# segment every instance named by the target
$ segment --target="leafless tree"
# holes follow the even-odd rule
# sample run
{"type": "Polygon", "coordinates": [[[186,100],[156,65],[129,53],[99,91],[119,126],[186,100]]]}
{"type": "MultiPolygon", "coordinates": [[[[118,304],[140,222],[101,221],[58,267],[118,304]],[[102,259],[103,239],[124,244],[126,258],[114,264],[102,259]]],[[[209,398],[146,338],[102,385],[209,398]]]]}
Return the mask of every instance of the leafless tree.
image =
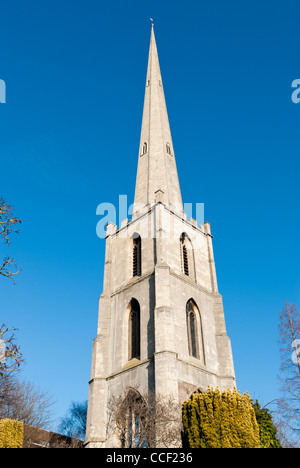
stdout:
{"type": "MultiPolygon", "coordinates": [[[[4,201],[3,198],[0,198],[0,239],[8,246],[11,241],[11,234],[18,234],[20,231],[16,226],[21,223],[21,220],[17,218],[12,216],[13,208],[4,201]]],[[[15,282],[15,277],[20,271],[18,270],[13,257],[5,256],[0,265],[0,275],[10,278],[15,282]],[[12,271],[10,267],[15,266],[16,271],[12,271]]]]}
{"type": "Polygon", "coordinates": [[[108,409],[108,419],[107,432],[109,440],[115,440],[115,445],[124,448],[169,448],[180,447],[181,443],[181,409],[179,404],[171,397],[165,397],[161,395],[157,395],[151,392],[142,396],[136,389],[131,389],[117,397],[113,397],[109,400],[108,409]]]}
{"type": "Polygon", "coordinates": [[[65,417],[62,418],[58,427],[58,432],[68,437],[78,439],[82,441],[85,439],[86,430],[87,414],[87,407],[88,401],[82,402],[72,402],[70,407],[65,417]]]}
{"type": "Polygon", "coordinates": [[[0,378],[0,419],[8,418],[21,421],[26,424],[40,428],[47,428],[53,421],[51,409],[53,405],[50,398],[47,393],[41,390],[35,385],[29,382],[19,380],[15,374],[3,374],[0,378]]]}
{"type": "Polygon", "coordinates": [[[281,359],[280,376],[282,398],[279,399],[277,412],[279,416],[278,427],[280,433],[285,442],[285,446],[299,446],[300,438],[300,312],[294,304],[286,303],[283,308],[280,314],[279,332],[280,354],[281,359]]]}
{"type": "Polygon", "coordinates": [[[20,350],[20,346],[17,346],[15,340],[15,336],[13,332],[17,330],[13,327],[9,328],[3,323],[0,327],[0,379],[3,374],[11,373],[18,369],[23,361],[22,355],[20,350]]]}

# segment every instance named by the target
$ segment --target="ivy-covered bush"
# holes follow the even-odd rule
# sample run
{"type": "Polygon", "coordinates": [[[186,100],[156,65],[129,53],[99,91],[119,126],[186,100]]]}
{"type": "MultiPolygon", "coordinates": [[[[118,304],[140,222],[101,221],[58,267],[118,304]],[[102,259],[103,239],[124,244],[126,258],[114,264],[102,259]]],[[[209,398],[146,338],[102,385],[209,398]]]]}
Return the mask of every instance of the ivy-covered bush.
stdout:
{"type": "Polygon", "coordinates": [[[190,399],[184,402],[182,411],[183,421],[183,446],[190,448],[260,448],[260,442],[259,429],[252,403],[248,393],[241,394],[235,389],[221,392],[218,388],[214,389],[208,388],[207,392],[194,394],[190,399]]]}
{"type": "Polygon", "coordinates": [[[0,422],[0,448],[22,448],[23,442],[23,423],[19,421],[8,419],[2,419],[0,422]]]}

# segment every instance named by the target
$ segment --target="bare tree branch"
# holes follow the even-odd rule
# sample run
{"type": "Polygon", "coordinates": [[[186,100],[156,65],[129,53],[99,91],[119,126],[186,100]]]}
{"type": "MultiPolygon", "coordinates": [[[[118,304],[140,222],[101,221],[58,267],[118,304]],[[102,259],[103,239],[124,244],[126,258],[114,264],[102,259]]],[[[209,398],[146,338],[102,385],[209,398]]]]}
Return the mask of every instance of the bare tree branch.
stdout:
{"type": "Polygon", "coordinates": [[[17,224],[21,224],[21,220],[15,217],[12,217],[11,214],[13,210],[13,208],[6,203],[5,202],[2,197],[1,199],[0,197],[0,237],[2,237],[4,241],[8,246],[11,242],[10,237],[12,232],[13,233],[19,234],[20,230],[15,228],[16,223],[17,224]]]}
{"type": "Polygon", "coordinates": [[[280,314],[279,332],[280,354],[281,359],[280,376],[282,397],[278,400],[277,411],[279,419],[278,426],[282,434],[288,434],[291,440],[290,444],[294,446],[300,443],[300,355],[299,351],[300,347],[300,312],[294,304],[286,303],[283,308],[280,314]]]}
{"type": "MultiPolygon", "coordinates": [[[[11,215],[13,208],[6,203],[1,197],[0,199],[0,239],[8,246],[11,241],[11,234],[19,234],[20,230],[16,228],[16,225],[21,224],[21,220],[11,215]]],[[[14,258],[6,256],[0,265],[0,275],[12,279],[15,284],[15,276],[21,272],[17,268],[14,258]],[[16,271],[15,272],[11,271],[11,267],[15,267],[16,271]]]]}
{"type": "Polygon", "coordinates": [[[23,361],[22,354],[20,350],[20,346],[15,343],[15,336],[13,332],[17,330],[13,327],[9,328],[3,323],[0,327],[0,377],[7,373],[11,373],[17,370],[20,366],[23,361]]]}
{"type": "Polygon", "coordinates": [[[15,375],[9,374],[3,374],[0,378],[0,419],[7,418],[19,420],[26,424],[40,428],[47,428],[53,421],[51,409],[53,404],[46,392],[42,391],[32,383],[18,380],[15,375]]]}
{"type": "Polygon", "coordinates": [[[15,284],[15,276],[19,274],[20,272],[21,271],[17,269],[17,265],[15,263],[15,258],[5,257],[0,268],[0,274],[5,277],[11,278],[15,284]],[[10,271],[9,267],[11,266],[12,264],[16,269],[17,271],[14,272],[10,271]]]}
{"type": "Polygon", "coordinates": [[[70,407],[65,417],[62,418],[58,427],[59,433],[63,434],[68,437],[75,438],[80,440],[84,440],[86,432],[87,412],[87,401],[81,402],[72,402],[70,407]]]}
{"type": "Polygon", "coordinates": [[[181,409],[178,403],[171,397],[165,397],[151,392],[142,396],[136,389],[131,389],[117,397],[113,397],[109,400],[108,407],[108,413],[107,436],[116,446],[124,448],[149,448],[158,447],[162,448],[181,447],[181,430],[182,426],[181,413],[181,409]]]}

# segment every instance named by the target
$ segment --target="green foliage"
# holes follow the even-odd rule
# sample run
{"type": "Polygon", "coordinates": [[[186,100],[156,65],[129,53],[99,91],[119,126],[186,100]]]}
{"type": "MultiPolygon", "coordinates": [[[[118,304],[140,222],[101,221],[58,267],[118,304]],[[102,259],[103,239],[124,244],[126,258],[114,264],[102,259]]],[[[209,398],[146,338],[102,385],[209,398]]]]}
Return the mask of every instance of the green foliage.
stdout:
{"type": "Polygon", "coordinates": [[[193,395],[190,399],[184,402],[182,411],[183,421],[183,446],[187,448],[260,448],[259,429],[252,403],[248,393],[241,394],[235,389],[220,392],[218,388],[214,390],[209,387],[206,392],[193,395]]]}
{"type": "Polygon", "coordinates": [[[23,423],[19,421],[8,419],[2,419],[0,422],[0,448],[22,448],[23,442],[23,423]]]}
{"type": "Polygon", "coordinates": [[[262,448],[282,448],[280,443],[276,436],[277,430],[273,423],[271,414],[270,414],[269,410],[265,408],[261,408],[257,400],[253,405],[256,417],[259,427],[260,439],[260,443],[262,448]]]}

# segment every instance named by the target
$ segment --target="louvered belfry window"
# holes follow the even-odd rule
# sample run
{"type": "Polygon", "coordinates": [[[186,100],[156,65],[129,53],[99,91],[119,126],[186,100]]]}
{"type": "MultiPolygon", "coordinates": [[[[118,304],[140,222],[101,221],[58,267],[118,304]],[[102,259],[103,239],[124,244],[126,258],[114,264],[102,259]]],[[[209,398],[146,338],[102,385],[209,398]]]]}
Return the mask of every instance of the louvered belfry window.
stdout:
{"type": "Polygon", "coordinates": [[[182,268],[183,272],[186,276],[190,276],[189,259],[189,255],[187,247],[187,240],[188,240],[185,233],[183,233],[180,238],[181,246],[182,264],[182,268]]]}
{"type": "Polygon", "coordinates": [[[189,271],[188,258],[188,254],[187,249],[185,245],[184,244],[182,248],[183,256],[183,266],[185,275],[189,276],[189,271]]]}
{"type": "Polygon", "coordinates": [[[133,276],[141,276],[141,238],[138,234],[133,240],[133,276]]]}

